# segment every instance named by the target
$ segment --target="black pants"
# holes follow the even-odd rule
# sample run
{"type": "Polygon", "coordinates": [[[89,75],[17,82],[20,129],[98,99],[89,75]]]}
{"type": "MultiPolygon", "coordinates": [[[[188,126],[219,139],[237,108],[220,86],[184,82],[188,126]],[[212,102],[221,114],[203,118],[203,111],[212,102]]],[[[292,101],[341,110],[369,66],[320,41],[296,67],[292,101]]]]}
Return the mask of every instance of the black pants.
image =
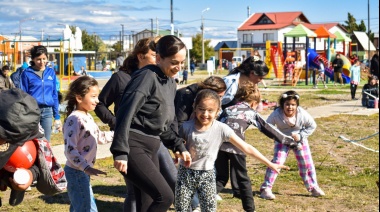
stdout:
{"type": "Polygon", "coordinates": [[[353,84],[350,84],[351,96],[353,100],[355,97],[356,92],[357,88],[357,85],[353,84]]]}
{"type": "Polygon", "coordinates": [[[139,212],[151,211],[152,212],[166,212],[170,207],[174,200],[174,195],[172,190],[165,179],[160,172],[157,154],[161,141],[157,139],[132,132],[130,132],[129,142],[130,150],[128,157],[128,167],[126,179],[134,185],[137,189],[134,190],[136,201],[136,210],[139,212]]]}
{"type": "Polygon", "coordinates": [[[224,188],[228,181],[229,176],[228,161],[234,168],[238,185],[239,186],[242,203],[245,211],[254,211],[255,209],[251,184],[250,178],[248,176],[246,165],[246,156],[237,154],[229,153],[223,151],[219,151],[218,156],[215,163],[216,172],[216,176],[217,194],[224,188]]]}

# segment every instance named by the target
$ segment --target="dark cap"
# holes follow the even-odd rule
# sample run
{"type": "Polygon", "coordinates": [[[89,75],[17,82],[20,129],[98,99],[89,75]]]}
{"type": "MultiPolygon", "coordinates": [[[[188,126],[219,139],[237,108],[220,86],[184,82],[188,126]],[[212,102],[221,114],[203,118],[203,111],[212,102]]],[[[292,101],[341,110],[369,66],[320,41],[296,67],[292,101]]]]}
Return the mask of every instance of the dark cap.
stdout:
{"type": "Polygon", "coordinates": [[[0,168],[2,168],[16,149],[18,146],[22,146],[25,142],[42,135],[39,132],[40,110],[36,101],[33,97],[18,88],[15,88],[0,92],[0,138],[6,141],[6,143],[0,146],[0,168]]]}

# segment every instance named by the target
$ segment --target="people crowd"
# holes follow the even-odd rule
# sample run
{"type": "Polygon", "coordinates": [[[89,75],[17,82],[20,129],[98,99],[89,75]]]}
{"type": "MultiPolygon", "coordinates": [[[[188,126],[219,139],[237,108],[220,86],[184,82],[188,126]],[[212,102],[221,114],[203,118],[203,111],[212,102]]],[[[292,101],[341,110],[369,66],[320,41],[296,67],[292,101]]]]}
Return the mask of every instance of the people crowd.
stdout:
{"type": "MultiPolygon", "coordinates": [[[[246,156],[254,157],[267,167],[263,182],[260,188],[260,197],[269,200],[276,198],[272,191],[276,179],[281,170],[289,170],[285,163],[290,151],[294,151],[303,183],[312,197],[319,197],[325,195],[318,182],[309,144],[309,137],[317,127],[316,122],[300,105],[301,96],[292,90],[280,94],[278,106],[265,121],[259,114],[262,107],[261,95],[258,85],[264,78],[270,71],[258,52],[232,68],[226,77],[211,76],[200,82],[188,85],[188,70],[184,70],[187,57],[187,47],[181,39],[172,35],[144,38],[137,42],[133,51],[125,58],[120,54],[112,64],[113,74],[101,91],[96,79],[88,75],[83,66],[80,76],[70,83],[65,99],[67,105],[63,126],[58,109],[59,104],[56,74],[52,68],[46,66],[48,54],[46,48],[41,45],[33,47],[30,51],[31,59],[30,66],[25,64],[17,71],[13,82],[7,66],[3,67],[0,74],[0,100],[11,99],[10,104],[18,104],[26,99],[29,104],[26,108],[29,112],[21,122],[7,123],[14,120],[3,120],[4,116],[0,116],[0,145],[21,146],[33,139],[50,142],[53,127],[63,132],[64,150],[67,161],[64,169],[56,165],[61,181],[53,183],[55,193],[67,188],[70,204],[70,211],[98,211],[90,180],[92,175],[106,175],[104,171],[94,168],[98,144],[112,143],[110,148],[113,158],[113,165],[123,178],[126,184],[124,210],[129,212],[152,211],[167,211],[173,204],[176,211],[216,211],[217,201],[221,199],[219,195],[230,179],[234,197],[241,199],[244,211],[255,211],[251,181],[247,171],[246,156]],[[274,141],[273,159],[269,160],[254,147],[245,142],[245,130],[254,125],[262,133],[274,141]],[[105,131],[100,130],[93,118],[92,111],[110,128],[105,131]],[[175,78],[180,72],[184,74],[181,82],[185,87],[178,89],[175,78]],[[7,139],[6,131],[16,130],[17,139],[7,139]]],[[[12,178],[14,173],[3,170],[13,151],[1,153],[0,189],[12,188],[10,205],[17,205],[22,202],[25,190],[43,175],[40,167],[35,164],[25,169],[30,177],[28,182],[18,185],[12,178]]],[[[371,76],[363,89],[362,106],[372,107],[378,94],[378,58],[376,54],[371,65],[371,76]]],[[[351,98],[356,100],[355,96],[360,80],[360,62],[356,57],[351,68],[351,98]]],[[[343,84],[342,73],[343,62],[338,53],[332,64],[334,68],[334,83],[343,84]]],[[[324,65],[321,59],[318,75],[325,87],[324,65]]],[[[0,114],[16,112],[0,103],[0,114]]],[[[190,64],[190,76],[194,74],[196,60],[192,58],[190,64]]]]}

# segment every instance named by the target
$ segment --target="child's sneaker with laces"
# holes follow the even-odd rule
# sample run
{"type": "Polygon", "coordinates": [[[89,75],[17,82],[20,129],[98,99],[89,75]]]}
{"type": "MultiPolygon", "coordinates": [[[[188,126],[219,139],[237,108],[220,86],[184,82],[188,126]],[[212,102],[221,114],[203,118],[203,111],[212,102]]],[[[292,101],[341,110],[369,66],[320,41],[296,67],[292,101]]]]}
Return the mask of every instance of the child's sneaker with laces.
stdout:
{"type": "Polygon", "coordinates": [[[273,194],[271,189],[267,188],[263,190],[260,195],[261,198],[269,200],[273,200],[275,199],[275,195],[273,194]]]}
{"type": "Polygon", "coordinates": [[[314,187],[311,192],[311,194],[314,198],[315,197],[325,196],[325,193],[318,187],[314,187]]]}

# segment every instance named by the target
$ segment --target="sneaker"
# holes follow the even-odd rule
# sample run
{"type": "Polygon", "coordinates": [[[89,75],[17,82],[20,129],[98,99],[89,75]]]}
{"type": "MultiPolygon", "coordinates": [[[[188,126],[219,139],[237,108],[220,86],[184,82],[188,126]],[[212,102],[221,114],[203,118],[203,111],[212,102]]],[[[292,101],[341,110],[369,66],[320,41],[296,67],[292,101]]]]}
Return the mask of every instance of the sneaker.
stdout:
{"type": "Polygon", "coordinates": [[[261,198],[269,200],[273,200],[275,199],[275,195],[273,194],[271,189],[267,188],[263,190],[260,195],[261,198]]]}
{"type": "Polygon", "coordinates": [[[318,187],[314,187],[311,192],[311,194],[314,198],[315,197],[325,196],[325,193],[318,187]]]}
{"type": "Polygon", "coordinates": [[[327,89],[328,88],[325,84],[324,88],[327,89]]]}
{"type": "Polygon", "coordinates": [[[18,205],[22,202],[24,197],[25,191],[21,191],[12,189],[10,194],[9,203],[10,205],[14,206],[18,205]]]}
{"type": "Polygon", "coordinates": [[[318,87],[317,86],[313,86],[313,89],[317,89],[318,87]]]}
{"type": "Polygon", "coordinates": [[[197,207],[196,208],[191,211],[193,212],[201,212],[201,208],[199,206],[197,207]]]}
{"type": "Polygon", "coordinates": [[[222,201],[223,200],[221,196],[217,194],[216,193],[215,199],[216,197],[216,201],[222,201]]]}

